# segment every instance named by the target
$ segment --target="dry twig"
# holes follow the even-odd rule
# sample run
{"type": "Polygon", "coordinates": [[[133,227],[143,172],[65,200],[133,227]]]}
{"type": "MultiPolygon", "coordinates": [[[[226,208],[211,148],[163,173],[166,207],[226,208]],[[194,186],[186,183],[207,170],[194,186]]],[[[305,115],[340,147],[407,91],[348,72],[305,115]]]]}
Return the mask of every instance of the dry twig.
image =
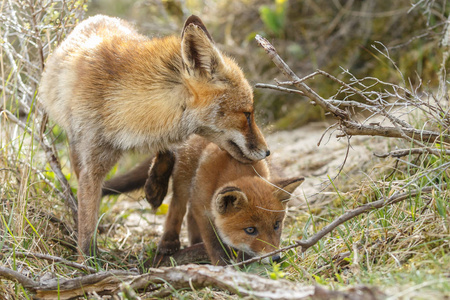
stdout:
{"type": "Polygon", "coordinates": [[[428,112],[445,122],[442,117],[437,117],[436,111],[441,115],[445,115],[446,111],[439,106],[432,106],[424,102],[418,97],[410,98],[414,93],[399,86],[382,82],[375,78],[366,78],[362,80],[357,80],[351,84],[348,84],[326,72],[319,70],[302,79],[298,77],[282,59],[277,53],[275,48],[264,38],[257,34],[256,39],[260,46],[264,48],[269,56],[282,73],[286,75],[292,81],[279,83],[278,86],[257,84],[257,87],[271,88],[292,93],[298,93],[308,97],[313,103],[322,107],[325,111],[333,114],[339,121],[340,129],[344,135],[350,136],[354,135],[377,136],[400,138],[413,142],[424,148],[428,152],[436,155],[437,151],[427,145],[444,142],[450,145],[450,136],[446,131],[442,132],[414,128],[411,124],[395,116],[390,111],[394,106],[398,106],[406,108],[411,107],[420,107],[423,111],[428,107],[428,112]],[[325,99],[312,90],[304,81],[320,74],[336,82],[342,86],[340,93],[351,95],[357,95],[363,99],[366,103],[362,103],[355,101],[332,99],[325,99]],[[377,124],[369,124],[361,123],[353,119],[349,112],[339,107],[353,107],[365,110],[375,115],[379,115],[386,118],[391,122],[393,126],[388,126],[377,124]],[[364,89],[369,88],[363,84],[363,80],[372,80],[377,84],[382,84],[393,89],[395,93],[393,94],[386,90],[384,94],[378,92],[374,92],[357,89],[353,85],[358,84],[364,89]],[[297,87],[298,91],[279,86],[287,84],[297,87]],[[399,100],[391,104],[385,98],[395,97],[399,100]]]}
{"type": "Polygon", "coordinates": [[[267,299],[320,299],[341,298],[350,299],[356,297],[360,299],[377,299],[380,294],[375,290],[365,287],[357,287],[341,292],[332,291],[315,286],[305,286],[285,280],[271,280],[252,274],[240,272],[232,268],[213,266],[186,265],[177,267],[156,269],[151,267],[146,274],[140,275],[134,272],[122,271],[108,271],[71,279],[52,279],[42,282],[37,282],[15,271],[0,267],[0,276],[20,283],[35,294],[36,298],[43,299],[66,299],[91,294],[114,294],[131,289],[138,291],[154,291],[153,296],[162,297],[172,295],[173,289],[198,289],[212,286],[242,296],[248,296],[267,299]],[[170,285],[171,289],[166,288],[166,284],[170,285]]]}

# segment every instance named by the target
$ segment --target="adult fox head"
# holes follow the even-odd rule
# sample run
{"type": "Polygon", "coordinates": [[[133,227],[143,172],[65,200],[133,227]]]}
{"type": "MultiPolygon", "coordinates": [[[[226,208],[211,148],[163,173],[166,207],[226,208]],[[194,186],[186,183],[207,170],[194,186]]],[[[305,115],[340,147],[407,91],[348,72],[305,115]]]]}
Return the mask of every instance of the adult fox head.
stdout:
{"type": "Polygon", "coordinates": [[[294,178],[278,181],[271,184],[261,178],[249,177],[244,177],[221,188],[216,193],[213,201],[213,212],[217,233],[224,243],[234,248],[245,252],[250,255],[257,256],[273,251],[279,247],[286,207],[286,203],[289,199],[291,194],[304,180],[304,178],[294,178]]]}
{"type": "Polygon", "coordinates": [[[242,71],[232,59],[222,54],[216,47],[210,35],[201,20],[197,16],[192,16],[187,19],[183,31],[181,45],[181,53],[183,68],[183,80],[192,96],[187,105],[198,119],[202,121],[196,133],[210,140],[229,153],[240,162],[247,163],[263,159],[270,154],[265,140],[254,119],[253,100],[253,92],[242,71]]]}

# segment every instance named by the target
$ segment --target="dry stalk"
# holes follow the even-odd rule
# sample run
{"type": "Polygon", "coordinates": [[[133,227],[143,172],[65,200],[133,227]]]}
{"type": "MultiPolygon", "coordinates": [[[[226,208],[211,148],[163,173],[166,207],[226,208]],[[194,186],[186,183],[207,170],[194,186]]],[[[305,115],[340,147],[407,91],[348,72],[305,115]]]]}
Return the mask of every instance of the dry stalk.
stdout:
{"type": "Polygon", "coordinates": [[[21,121],[8,110],[0,111],[0,115],[4,116],[10,121],[16,124],[26,132],[32,136],[37,142],[39,142],[44,151],[46,155],[47,160],[56,176],[64,189],[62,192],[60,191],[57,192],[58,195],[62,196],[65,202],[69,207],[71,209],[74,222],[77,224],[77,202],[72,192],[69,184],[67,180],[62,172],[60,163],[55,152],[53,148],[46,138],[45,136],[40,136],[34,132],[34,131],[21,121]]]}
{"type": "MultiPolygon", "coordinates": [[[[69,2],[60,0],[34,1],[24,0],[26,1],[3,1],[0,10],[0,44],[2,56],[1,63],[2,80],[0,90],[4,100],[0,105],[0,112],[3,124],[15,123],[41,145],[44,150],[46,158],[62,187],[62,191],[56,188],[43,174],[43,166],[36,167],[35,165],[28,164],[65,202],[70,207],[75,223],[77,215],[77,204],[66,179],[62,172],[59,160],[52,139],[44,134],[46,122],[45,115],[39,104],[37,93],[37,87],[44,67],[45,57],[49,54],[52,44],[58,41],[71,30],[78,20],[82,19],[85,12],[84,6],[85,0],[69,2]],[[23,116],[27,116],[27,122],[23,121],[23,116]]],[[[13,161],[18,152],[14,145],[6,141],[4,151],[9,154],[13,161]]]]}

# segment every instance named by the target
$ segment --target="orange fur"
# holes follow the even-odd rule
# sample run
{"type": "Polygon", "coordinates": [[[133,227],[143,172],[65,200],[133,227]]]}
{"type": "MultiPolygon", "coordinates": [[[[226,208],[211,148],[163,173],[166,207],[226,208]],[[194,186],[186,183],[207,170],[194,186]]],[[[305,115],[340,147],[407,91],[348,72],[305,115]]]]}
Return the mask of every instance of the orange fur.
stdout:
{"type": "Polygon", "coordinates": [[[255,123],[253,115],[253,99],[252,90],[238,66],[216,48],[208,32],[199,18],[192,16],[187,20],[181,37],[167,37],[150,39],[137,33],[133,27],[119,19],[98,15],[80,23],[61,45],[57,48],[47,61],[39,89],[40,97],[51,118],[67,131],[70,144],[71,162],[79,181],[78,199],[79,207],[78,242],[82,252],[86,254],[92,252],[91,241],[97,220],[102,183],[106,174],[124,151],[131,149],[162,152],[183,141],[191,134],[196,133],[219,145],[237,159],[247,163],[265,158],[269,153],[264,138],[255,123]]]}
{"type": "Polygon", "coordinates": [[[286,205],[291,193],[303,182],[304,178],[295,178],[280,180],[271,180],[268,166],[265,160],[247,164],[241,163],[215,145],[198,136],[193,136],[177,152],[177,157],[173,173],[173,196],[165,224],[164,233],[157,250],[163,254],[171,254],[178,250],[180,246],[179,236],[183,219],[188,206],[188,228],[190,244],[194,244],[203,241],[213,264],[226,264],[230,258],[226,250],[228,246],[241,251],[249,255],[260,255],[274,250],[279,246],[286,205]],[[253,233],[246,232],[250,227],[253,233]]]}

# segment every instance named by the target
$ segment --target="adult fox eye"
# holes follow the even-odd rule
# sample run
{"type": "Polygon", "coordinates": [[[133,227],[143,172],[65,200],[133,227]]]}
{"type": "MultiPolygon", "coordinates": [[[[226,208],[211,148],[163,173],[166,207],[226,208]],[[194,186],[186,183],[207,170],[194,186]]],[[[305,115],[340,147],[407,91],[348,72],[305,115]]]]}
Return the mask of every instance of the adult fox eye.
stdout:
{"type": "Polygon", "coordinates": [[[249,112],[244,112],[245,117],[246,117],[249,124],[250,124],[251,118],[251,113],[249,112]]]}
{"type": "Polygon", "coordinates": [[[274,230],[278,230],[280,226],[280,221],[276,221],[275,225],[274,226],[274,230]]]}
{"type": "Polygon", "coordinates": [[[258,234],[257,233],[257,229],[254,227],[247,227],[249,228],[245,228],[244,230],[247,234],[252,235],[258,234]]]}

